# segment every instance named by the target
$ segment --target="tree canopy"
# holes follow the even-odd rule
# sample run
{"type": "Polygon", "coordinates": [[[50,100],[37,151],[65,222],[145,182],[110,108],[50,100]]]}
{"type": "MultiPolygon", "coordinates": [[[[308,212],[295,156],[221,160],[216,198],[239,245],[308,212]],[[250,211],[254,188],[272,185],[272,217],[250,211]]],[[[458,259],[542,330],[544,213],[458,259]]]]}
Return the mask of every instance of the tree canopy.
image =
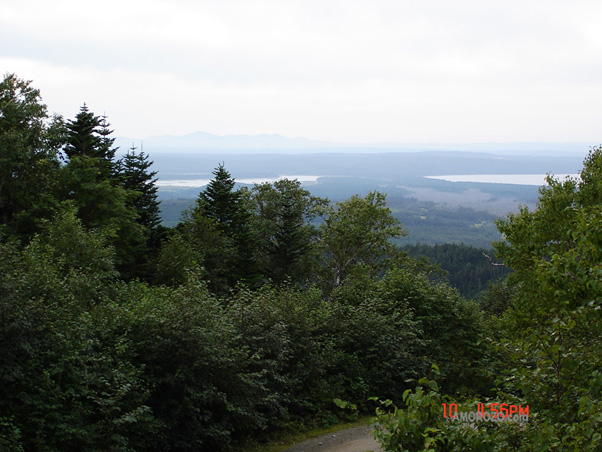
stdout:
{"type": "Polygon", "coordinates": [[[31,82],[22,80],[13,74],[7,74],[0,84],[0,225],[10,226],[11,233],[29,236],[35,232],[40,219],[52,214],[56,206],[56,201],[53,197],[56,185],[56,176],[59,166],[57,147],[54,139],[59,120],[49,118],[46,106],[42,103],[39,91],[31,86],[31,82]]]}
{"type": "MultiPolygon", "coordinates": [[[[327,426],[374,410],[374,396],[384,399],[376,421],[376,433],[389,451],[596,451],[600,448],[602,368],[602,148],[591,149],[579,178],[562,180],[549,177],[534,211],[524,207],[497,222],[505,238],[495,245],[498,256],[513,272],[482,296],[487,307],[465,300],[442,276],[438,267],[400,252],[393,241],[406,233],[387,205],[385,195],[376,191],[332,204],[313,195],[294,179],[240,188],[223,163],[215,168],[212,179],[175,229],[161,228],[155,173],[148,155],[133,150],[118,160],[107,117],[94,115],[85,104],[72,120],[50,117],[37,89],[9,73],[0,84],[0,450],[57,452],[62,451],[169,452],[247,450],[247,440],[268,440],[300,426],[327,426]],[[456,399],[472,409],[494,400],[529,407],[532,415],[526,425],[495,425],[480,422],[464,425],[443,421],[442,404],[456,399]]],[[[441,247],[432,252],[447,260],[461,259],[468,272],[476,251],[458,247],[441,247]]]]}
{"type": "Polygon", "coordinates": [[[326,254],[326,263],[331,275],[332,286],[337,287],[343,282],[352,267],[359,264],[365,264],[374,268],[378,267],[384,257],[393,252],[394,248],[390,240],[405,235],[400,222],[393,217],[390,210],[386,205],[386,195],[378,192],[371,192],[364,199],[357,195],[326,209],[324,222],[320,227],[320,243],[326,254]]]}

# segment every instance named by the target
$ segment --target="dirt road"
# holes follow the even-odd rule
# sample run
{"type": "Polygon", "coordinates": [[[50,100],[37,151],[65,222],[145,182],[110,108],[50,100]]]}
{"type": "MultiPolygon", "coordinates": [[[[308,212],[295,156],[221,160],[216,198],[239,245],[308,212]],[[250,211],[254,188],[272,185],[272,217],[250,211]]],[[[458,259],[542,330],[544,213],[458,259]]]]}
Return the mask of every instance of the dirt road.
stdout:
{"type": "Polygon", "coordinates": [[[284,452],[364,452],[368,451],[381,452],[378,444],[370,434],[368,427],[361,426],[352,429],[344,430],[331,434],[305,441],[285,450],[284,452]]]}

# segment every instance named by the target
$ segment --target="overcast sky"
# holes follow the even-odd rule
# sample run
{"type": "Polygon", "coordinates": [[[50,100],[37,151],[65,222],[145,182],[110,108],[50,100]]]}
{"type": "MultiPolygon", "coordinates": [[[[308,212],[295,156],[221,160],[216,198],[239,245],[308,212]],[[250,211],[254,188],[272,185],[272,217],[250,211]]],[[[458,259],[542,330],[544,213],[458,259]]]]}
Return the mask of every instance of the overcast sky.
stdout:
{"type": "Polygon", "coordinates": [[[0,71],[33,81],[50,110],[72,118],[84,102],[97,114],[105,113],[118,136],[137,138],[168,134],[180,135],[200,131],[223,135],[273,133],[339,142],[503,142],[532,141],[602,143],[602,0],[472,0],[299,0],[168,0],[120,1],[54,0],[0,0],[0,71]]]}

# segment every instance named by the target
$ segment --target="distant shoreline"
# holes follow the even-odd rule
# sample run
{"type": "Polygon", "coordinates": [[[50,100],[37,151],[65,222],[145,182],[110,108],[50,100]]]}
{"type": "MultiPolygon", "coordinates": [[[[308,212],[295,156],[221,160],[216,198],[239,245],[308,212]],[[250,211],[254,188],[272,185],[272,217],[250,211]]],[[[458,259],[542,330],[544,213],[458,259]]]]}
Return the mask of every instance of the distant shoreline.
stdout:
{"type": "MultiPolygon", "coordinates": [[[[442,180],[450,182],[461,182],[506,184],[540,186],[545,185],[546,174],[481,174],[479,175],[451,175],[429,176],[423,176],[426,178],[431,179],[442,180]]],[[[577,174],[568,174],[564,175],[553,175],[556,177],[562,179],[567,177],[576,178],[580,175],[577,174]]]]}

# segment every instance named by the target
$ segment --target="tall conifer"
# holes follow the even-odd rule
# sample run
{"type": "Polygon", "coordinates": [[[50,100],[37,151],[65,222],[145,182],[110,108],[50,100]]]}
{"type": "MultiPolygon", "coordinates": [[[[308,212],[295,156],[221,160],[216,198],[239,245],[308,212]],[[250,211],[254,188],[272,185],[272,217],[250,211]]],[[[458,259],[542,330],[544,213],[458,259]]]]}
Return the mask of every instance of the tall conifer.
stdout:
{"type": "Polygon", "coordinates": [[[153,162],[149,160],[149,156],[143,152],[136,152],[136,148],[132,147],[124,157],[119,161],[119,171],[123,186],[130,194],[130,203],[136,210],[139,217],[137,221],[149,231],[157,227],[161,223],[159,202],[157,193],[158,189],[155,184],[157,171],[150,171],[153,162]]]}

